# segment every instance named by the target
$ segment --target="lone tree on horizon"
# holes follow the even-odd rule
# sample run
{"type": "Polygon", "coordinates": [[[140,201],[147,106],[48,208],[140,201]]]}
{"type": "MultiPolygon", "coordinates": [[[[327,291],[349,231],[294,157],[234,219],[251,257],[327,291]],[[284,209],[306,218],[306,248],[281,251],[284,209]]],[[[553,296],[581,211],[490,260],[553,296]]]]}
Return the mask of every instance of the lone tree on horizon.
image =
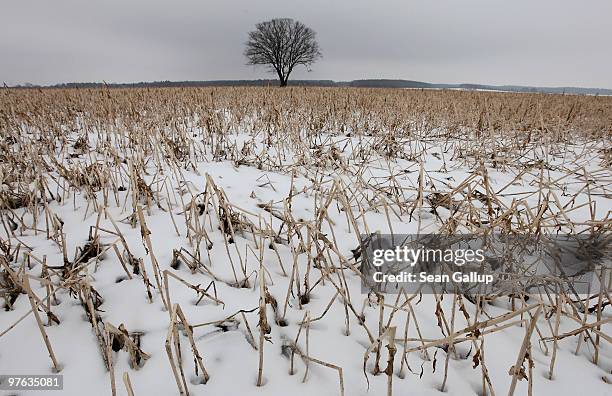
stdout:
{"type": "Polygon", "coordinates": [[[275,72],[278,76],[281,88],[286,86],[290,74],[297,65],[303,65],[307,68],[322,56],[316,38],[315,31],[298,21],[288,18],[280,18],[255,24],[255,30],[250,31],[244,54],[247,58],[249,65],[267,65],[271,72],[275,72]]]}

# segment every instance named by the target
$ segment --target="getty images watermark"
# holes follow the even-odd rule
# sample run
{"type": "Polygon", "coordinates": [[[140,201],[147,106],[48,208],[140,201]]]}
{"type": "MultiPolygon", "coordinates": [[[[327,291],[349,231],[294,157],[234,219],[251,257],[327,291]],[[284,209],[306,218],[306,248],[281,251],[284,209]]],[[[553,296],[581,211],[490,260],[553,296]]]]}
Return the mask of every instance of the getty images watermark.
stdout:
{"type": "Polygon", "coordinates": [[[449,273],[430,273],[426,271],[421,271],[417,273],[410,271],[402,271],[398,273],[384,273],[382,267],[391,263],[398,264],[404,267],[408,266],[412,269],[419,263],[446,263],[460,268],[467,264],[482,264],[485,260],[484,249],[446,249],[418,247],[414,248],[405,245],[397,246],[393,249],[377,249],[373,250],[372,264],[381,270],[373,273],[373,280],[378,283],[389,282],[448,282],[452,281],[457,282],[480,282],[486,284],[492,283],[494,279],[493,274],[481,274],[474,271],[465,272],[460,270],[449,273]]]}
{"type": "Polygon", "coordinates": [[[610,252],[608,239],[582,235],[578,236],[511,236],[496,234],[486,236],[474,235],[400,235],[372,234],[361,236],[360,245],[356,252],[361,261],[361,271],[363,275],[362,290],[389,293],[403,292],[490,294],[512,294],[521,292],[572,293],[588,293],[593,286],[593,272],[599,268],[610,265],[610,252]]]}

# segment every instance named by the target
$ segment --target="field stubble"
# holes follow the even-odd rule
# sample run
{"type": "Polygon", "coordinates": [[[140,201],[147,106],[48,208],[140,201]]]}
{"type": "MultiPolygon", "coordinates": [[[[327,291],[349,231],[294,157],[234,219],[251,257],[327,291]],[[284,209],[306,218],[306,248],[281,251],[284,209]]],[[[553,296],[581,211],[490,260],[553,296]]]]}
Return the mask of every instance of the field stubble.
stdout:
{"type": "Polygon", "coordinates": [[[596,270],[600,286],[589,295],[537,293],[486,296],[361,293],[360,233],[452,233],[543,235],[559,233],[592,236],[609,257],[612,148],[612,98],[602,97],[422,90],[295,88],[0,90],[0,200],[2,219],[0,234],[0,296],[5,302],[0,317],[0,372],[64,372],[66,394],[79,394],[87,386],[91,394],[248,394],[263,386],[271,394],[291,393],[372,394],[441,391],[456,394],[562,394],[586,386],[597,394],[610,390],[612,363],[610,315],[612,272],[604,266],[596,270]]]}

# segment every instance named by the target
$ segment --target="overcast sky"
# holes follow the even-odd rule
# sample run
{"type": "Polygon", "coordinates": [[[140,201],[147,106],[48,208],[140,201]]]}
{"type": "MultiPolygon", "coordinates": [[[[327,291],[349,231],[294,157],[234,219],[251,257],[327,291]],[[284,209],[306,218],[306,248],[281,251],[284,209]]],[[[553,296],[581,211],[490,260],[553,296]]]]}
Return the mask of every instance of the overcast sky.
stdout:
{"type": "Polygon", "coordinates": [[[348,80],[364,78],[395,78],[444,83],[473,83],[612,88],[612,1],[608,0],[310,0],[103,0],[1,0],[0,5],[0,83],[15,84],[28,82],[39,84],[94,81],[117,82],[276,78],[261,67],[246,66],[243,49],[248,33],[258,21],[279,17],[289,17],[300,20],[315,30],[324,57],[312,67],[311,73],[303,69],[294,71],[292,78],[348,80]]]}

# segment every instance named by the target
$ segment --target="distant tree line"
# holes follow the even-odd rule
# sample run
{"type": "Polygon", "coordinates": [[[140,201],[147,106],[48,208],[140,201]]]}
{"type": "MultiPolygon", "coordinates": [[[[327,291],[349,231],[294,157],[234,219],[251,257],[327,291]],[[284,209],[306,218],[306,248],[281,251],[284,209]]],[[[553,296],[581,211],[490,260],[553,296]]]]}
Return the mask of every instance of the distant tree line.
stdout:
{"type": "MultiPolygon", "coordinates": [[[[476,84],[435,84],[417,81],[407,80],[381,79],[363,79],[350,81],[316,80],[288,80],[288,86],[323,87],[346,87],[381,88],[444,89],[483,90],[534,93],[541,93],[603,95],[612,95],[612,89],[593,88],[559,87],[552,88],[544,87],[510,86],[496,86],[476,84]]],[[[132,88],[199,87],[257,86],[278,86],[278,80],[266,79],[258,80],[224,80],[202,81],[164,81],[129,83],[96,83],[90,82],[80,83],[65,83],[48,86],[25,84],[12,87],[14,88],[100,88],[104,87],[113,88],[132,88]]]]}

